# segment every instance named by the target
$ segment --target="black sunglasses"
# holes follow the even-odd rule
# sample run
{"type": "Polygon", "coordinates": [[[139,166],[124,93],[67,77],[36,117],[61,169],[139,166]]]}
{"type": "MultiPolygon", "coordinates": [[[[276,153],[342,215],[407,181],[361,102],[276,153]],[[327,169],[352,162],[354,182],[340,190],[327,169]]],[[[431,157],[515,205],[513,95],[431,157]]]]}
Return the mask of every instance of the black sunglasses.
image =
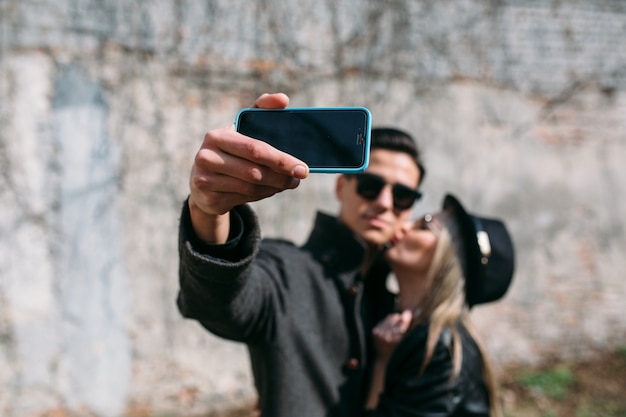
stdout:
{"type": "MultiPolygon", "coordinates": [[[[379,175],[368,173],[363,173],[359,174],[353,174],[357,181],[356,192],[363,198],[370,201],[375,200],[380,194],[382,190],[388,183],[379,175]]],[[[393,205],[396,210],[407,210],[418,200],[422,197],[422,192],[402,184],[397,183],[392,185],[393,205]]]]}

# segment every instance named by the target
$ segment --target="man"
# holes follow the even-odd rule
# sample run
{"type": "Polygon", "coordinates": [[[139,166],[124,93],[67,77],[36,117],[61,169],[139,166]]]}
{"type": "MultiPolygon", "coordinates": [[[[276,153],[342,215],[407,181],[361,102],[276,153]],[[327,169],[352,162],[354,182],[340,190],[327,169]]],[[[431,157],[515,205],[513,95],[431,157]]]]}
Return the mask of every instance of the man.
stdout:
{"type": "MultiPolygon", "coordinates": [[[[308,417],[360,415],[367,391],[368,341],[372,326],[389,311],[390,301],[383,285],[388,270],[378,256],[382,248],[409,217],[412,204],[419,196],[418,188],[424,173],[417,148],[408,134],[392,129],[373,130],[370,163],[366,173],[337,176],[336,194],[341,206],[338,219],[319,212],[309,240],[301,248],[283,240],[261,239],[258,222],[248,203],[297,186],[309,173],[304,163],[260,141],[238,134],[230,127],[207,133],[194,162],[190,182],[190,195],[183,207],[179,234],[180,274],[179,308],[184,317],[196,319],[207,329],[218,336],[245,343],[249,350],[261,415],[273,417],[296,416],[308,417]]],[[[287,107],[288,97],[282,94],[260,96],[254,105],[265,108],[287,107]]]]}

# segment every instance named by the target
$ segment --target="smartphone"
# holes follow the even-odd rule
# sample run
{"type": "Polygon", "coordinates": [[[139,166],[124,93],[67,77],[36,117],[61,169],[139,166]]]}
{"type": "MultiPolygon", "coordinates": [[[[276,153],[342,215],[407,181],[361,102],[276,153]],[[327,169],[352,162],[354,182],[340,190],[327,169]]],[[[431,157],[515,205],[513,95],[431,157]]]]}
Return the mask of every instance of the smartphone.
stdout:
{"type": "Polygon", "coordinates": [[[308,164],[310,172],[341,173],[359,172],[365,170],[369,164],[371,117],[369,110],[363,107],[340,107],[338,108],[301,108],[267,109],[248,108],[240,110],[236,117],[235,126],[237,131],[247,136],[264,141],[276,148],[292,155],[308,164]]]}

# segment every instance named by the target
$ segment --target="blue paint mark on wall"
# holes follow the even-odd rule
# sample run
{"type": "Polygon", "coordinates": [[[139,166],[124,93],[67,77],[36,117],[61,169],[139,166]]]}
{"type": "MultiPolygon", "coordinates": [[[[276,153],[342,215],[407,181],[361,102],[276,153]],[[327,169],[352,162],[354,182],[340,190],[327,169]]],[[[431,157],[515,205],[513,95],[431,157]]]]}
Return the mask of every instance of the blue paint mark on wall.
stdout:
{"type": "Polygon", "coordinates": [[[53,102],[54,125],[53,132],[58,148],[57,160],[60,173],[59,189],[58,232],[59,257],[56,280],[59,306],[63,318],[60,338],[64,355],[60,359],[58,371],[62,394],[70,407],[84,406],[104,415],[114,415],[122,413],[130,383],[131,349],[128,332],[129,296],[124,266],[123,244],[117,207],[119,161],[118,150],[108,134],[107,123],[108,110],[100,85],[90,80],[79,67],[61,67],[55,83],[53,102]]]}

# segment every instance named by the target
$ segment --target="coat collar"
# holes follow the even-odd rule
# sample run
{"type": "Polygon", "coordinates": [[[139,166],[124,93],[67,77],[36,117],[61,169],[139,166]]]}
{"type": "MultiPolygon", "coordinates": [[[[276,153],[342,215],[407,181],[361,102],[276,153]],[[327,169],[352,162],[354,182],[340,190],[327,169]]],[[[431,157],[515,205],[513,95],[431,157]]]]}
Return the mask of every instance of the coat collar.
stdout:
{"type": "Polygon", "coordinates": [[[317,259],[326,269],[328,274],[336,275],[341,278],[345,285],[350,285],[359,271],[365,259],[367,248],[365,241],[355,234],[343,223],[336,217],[318,211],[315,221],[313,229],[307,241],[303,246],[304,249],[310,251],[313,257],[317,259]]]}

